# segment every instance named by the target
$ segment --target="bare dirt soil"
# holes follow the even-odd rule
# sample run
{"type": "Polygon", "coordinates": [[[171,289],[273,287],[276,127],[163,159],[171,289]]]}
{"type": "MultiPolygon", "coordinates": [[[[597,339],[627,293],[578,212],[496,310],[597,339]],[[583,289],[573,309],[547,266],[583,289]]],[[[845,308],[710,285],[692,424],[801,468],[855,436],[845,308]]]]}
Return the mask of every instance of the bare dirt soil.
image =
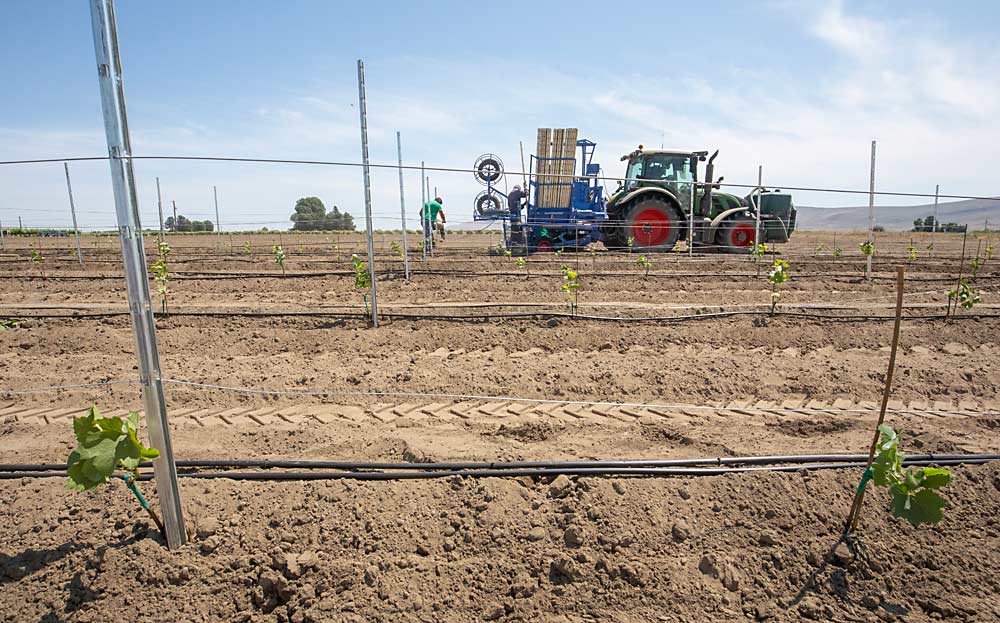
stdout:
{"type": "MultiPolygon", "coordinates": [[[[881,234],[871,280],[863,279],[862,234],[800,234],[777,250],[792,266],[778,309],[796,313],[769,317],[768,257],[757,266],[743,257],[656,254],[648,276],[631,254],[602,252],[530,257],[525,268],[486,250],[498,240],[489,234],[453,235],[425,262],[411,250],[409,282],[388,246],[397,233],[378,237],[380,329],[367,328],[348,257],[362,248],[360,236],[286,233],[171,237],[169,317],[157,318],[163,377],[255,392],[166,383],[178,459],[267,458],[410,462],[685,458],[866,452],[885,378],[892,326],[896,264],[906,266],[906,307],[888,422],[905,431],[904,446],[912,453],[1000,453],[1000,318],[995,317],[996,259],[988,260],[976,277],[984,302],[950,320],[939,318],[959,274],[961,235],[915,236],[916,261],[906,261],[910,234],[881,234]],[[570,318],[559,266],[578,267],[580,317],[570,318]],[[509,398],[636,404],[632,407],[517,402],[509,398]],[[279,242],[288,252],[285,276],[270,255],[279,242]]],[[[890,517],[884,491],[867,498],[860,556],[837,544],[860,469],[661,478],[589,477],[280,482],[181,479],[191,542],[170,553],[121,483],[91,494],[70,493],[60,478],[0,479],[0,621],[93,621],[136,616],[155,621],[593,621],[1000,620],[1000,464],[956,467],[944,523],[917,529],[890,517]]],[[[84,237],[85,267],[79,266],[70,239],[10,240],[0,259],[0,319],[20,318],[17,328],[0,330],[0,463],[60,463],[73,446],[70,418],[96,403],[108,412],[142,408],[135,382],[34,391],[38,388],[128,381],[138,376],[116,238],[84,237]],[[42,249],[41,267],[29,261],[28,244],[42,249]]],[[[961,271],[969,273],[968,259],[993,242],[969,235],[961,271]]],[[[155,483],[143,484],[154,501],[155,483]]]]}

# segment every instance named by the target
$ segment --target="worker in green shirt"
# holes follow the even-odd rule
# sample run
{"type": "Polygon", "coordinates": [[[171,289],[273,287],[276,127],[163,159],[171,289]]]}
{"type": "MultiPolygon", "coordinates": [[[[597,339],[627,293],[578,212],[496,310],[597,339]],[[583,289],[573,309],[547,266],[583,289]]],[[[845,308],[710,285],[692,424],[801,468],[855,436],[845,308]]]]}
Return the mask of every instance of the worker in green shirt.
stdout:
{"type": "Polygon", "coordinates": [[[446,217],[442,207],[443,201],[440,197],[436,197],[435,199],[424,204],[420,211],[420,215],[424,228],[425,236],[432,235],[433,230],[437,230],[443,243],[445,236],[445,229],[446,217]],[[439,224],[437,218],[440,214],[441,220],[439,224]]]}

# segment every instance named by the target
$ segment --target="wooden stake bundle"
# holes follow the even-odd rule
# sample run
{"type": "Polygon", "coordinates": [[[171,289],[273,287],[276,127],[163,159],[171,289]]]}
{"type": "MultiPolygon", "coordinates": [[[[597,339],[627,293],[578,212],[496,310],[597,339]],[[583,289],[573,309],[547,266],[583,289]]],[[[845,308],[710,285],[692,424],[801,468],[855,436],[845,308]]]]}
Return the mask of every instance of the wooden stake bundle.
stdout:
{"type": "Polygon", "coordinates": [[[565,133],[561,157],[565,159],[561,161],[561,173],[563,176],[560,181],[563,185],[559,187],[561,191],[560,201],[559,205],[568,207],[570,203],[573,177],[575,170],[575,157],[578,132],[578,128],[567,128],[565,133]]]}
{"type": "Polygon", "coordinates": [[[539,128],[536,149],[537,167],[535,173],[537,186],[537,193],[535,199],[536,205],[545,205],[547,173],[549,146],[552,130],[548,128],[539,128]]]}

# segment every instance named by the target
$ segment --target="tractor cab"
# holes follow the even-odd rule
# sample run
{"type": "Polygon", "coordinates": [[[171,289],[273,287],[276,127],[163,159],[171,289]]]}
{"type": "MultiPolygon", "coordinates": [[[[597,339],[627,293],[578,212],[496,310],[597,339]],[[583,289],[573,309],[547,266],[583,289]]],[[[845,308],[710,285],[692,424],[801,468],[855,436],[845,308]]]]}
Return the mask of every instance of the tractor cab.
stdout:
{"type": "Polygon", "coordinates": [[[618,191],[628,194],[642,188],[659,188],[665,190],[675,197],[679,205],[686,207],[690,205],[692,194],[699,192],[695,185],[698,180],[698,162],[705,159],[707,152],[694,152],[663,150],[643,150],[641,145],[637,150],[622,157],[623,162],[627,160],[626,180],[619,184],[618,191]]]}
{"type": "Polygon", "coordinates": [[[652,185],[676,185],[680,184],[689,185],[697,180],[697,163],[699,159],[704,160],[707,152],[678,152],[659,150],[643,152],[641,148],[621,158],[628,161],[624,190],[633,190],[640,187],[652,185]]]}

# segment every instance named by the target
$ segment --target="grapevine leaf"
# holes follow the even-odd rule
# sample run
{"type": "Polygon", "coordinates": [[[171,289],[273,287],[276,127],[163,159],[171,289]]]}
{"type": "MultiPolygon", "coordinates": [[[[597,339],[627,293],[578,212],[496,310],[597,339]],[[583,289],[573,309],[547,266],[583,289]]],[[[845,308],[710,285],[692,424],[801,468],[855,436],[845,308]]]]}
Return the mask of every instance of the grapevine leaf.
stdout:
{"type": "Polygon", "coordinates": [[[950,471],[946,469],[925,467],[921,470],[923,475],[922,484],[926,489],[937,489],[948,484],[952,478],[950,471]]]}
{"type": "Polygon", "coordinates": [[[900,477],[902,457],[898,449],[898,436],[894,430],[884,424],[879,427],[881,435],[879,443],[877,447],[879,451],[872,465],[873,469],[873,480],[877,486],[889,486],[897,483],[900,477]]]}
{"type": "Polygon", "coordinates": [[[881,436],[879,444],[881,449],[885,449],[898,443],[898,437],[896,432],[892,428],[884,424],[879,425],[879,429],[881,436]]]}
{"type": "Polygon", "coordinates": [[[897,462],[894,450],[888,450],[880,453],[872,464],[873,470],[873,480],[877,486],[889,486],[895,483],[895,478],[897,474],[896,466],[897,462]]]}
{"type": "Polygon", "coordinates": [[[910,496],[898,487],[892,487],[891,491],[893,498],[892,504],[893,514],[897,517],[903,518],[916,527],[923,523],[933,524],[939,522],[943,517],[943,508],[947,507],[947,502],[935,491],[928,489],[923,489],[910,496]]]}
{"type": "Polygon", "coordinates": [[[87,433],[93,426],[94,420],[99,414],[96,406],[93,406],[88,412],[86,416],[78,418],[74,418],[73,423],[74,434],[79,442],[83,442],[87,433]]]}
{"type": "Polygon", "coordinates": [[[905,473],[903,480],[902,487],[909,493],[914,492],[920,488],[923,475],[923,472],[908,469],[905,473]]]}
{"type": "Polygon", "coordinates": [[[117,417],[100,417],[95,406],[83,417],[75,418],[73,424],[79,446],[68,456],[67,463],[68,487],[77,490],[87,490],[107,482],[117,468],[122,468],[134,471],[142,460],[159,456],[158,451],[144,446],[137,436],[138,414],[132,411],[125,421],[117,417]]]}

